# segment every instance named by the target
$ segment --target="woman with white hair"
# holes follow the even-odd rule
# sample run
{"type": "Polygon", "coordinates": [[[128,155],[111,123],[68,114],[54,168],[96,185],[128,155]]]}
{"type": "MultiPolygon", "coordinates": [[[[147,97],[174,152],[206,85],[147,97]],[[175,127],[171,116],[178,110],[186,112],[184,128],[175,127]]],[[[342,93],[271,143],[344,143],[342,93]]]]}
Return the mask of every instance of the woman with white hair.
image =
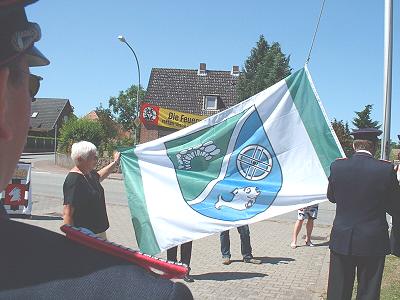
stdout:
{"type": "Polygon", "coordinates": [[[64,208],[63,212],[64,224],[67,224],[88,229],[100,237],[106,239],[106,231],[109,227],[109,223],[106,210],[104,190],[100,183],[103,180],[108,177],[119,161],[120,157],[120,152],[114,152],[114,161],[103,168],[99,171],[94,170],[96,166],[98,158],[97,153],[97,149],[95,145],[86,141],[80,141],[72,145],[71,152],[71,157],[75,164],[68,174],[64,182],[63,188],[64,198],[64,208]]]}

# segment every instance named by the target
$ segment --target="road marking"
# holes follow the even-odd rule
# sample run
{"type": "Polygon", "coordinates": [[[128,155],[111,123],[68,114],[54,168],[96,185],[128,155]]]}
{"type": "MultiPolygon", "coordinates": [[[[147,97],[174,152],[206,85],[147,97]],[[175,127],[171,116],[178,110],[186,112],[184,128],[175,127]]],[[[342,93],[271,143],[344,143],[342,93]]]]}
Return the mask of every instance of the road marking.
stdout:
{"type": "Polygon", "coordinates": [[[52,174],[52,173],[45,171],[32,171],[32,173],[41,174],[52,174]]]}

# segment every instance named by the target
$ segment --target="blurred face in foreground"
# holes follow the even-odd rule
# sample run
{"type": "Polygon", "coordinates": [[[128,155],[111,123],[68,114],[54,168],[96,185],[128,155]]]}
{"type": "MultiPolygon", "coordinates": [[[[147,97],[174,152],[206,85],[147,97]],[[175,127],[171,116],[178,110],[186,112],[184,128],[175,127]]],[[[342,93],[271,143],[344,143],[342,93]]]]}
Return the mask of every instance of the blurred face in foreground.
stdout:
{"type": "Polygon", "coordinates": [[[12,176],[25,144],[28,131],[31,111],[31,97],[29,91],[29,70],[26,57],[22,55],[5,67],[0,67],[0,192],[5,188],[12,176]]]}

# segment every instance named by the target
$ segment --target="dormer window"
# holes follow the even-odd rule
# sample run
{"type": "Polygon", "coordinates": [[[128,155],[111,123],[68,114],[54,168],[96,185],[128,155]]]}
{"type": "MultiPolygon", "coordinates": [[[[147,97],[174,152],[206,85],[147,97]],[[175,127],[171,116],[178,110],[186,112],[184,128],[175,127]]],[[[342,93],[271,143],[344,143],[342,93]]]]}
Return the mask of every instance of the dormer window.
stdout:
{"type": "Polygon", "coordinates": [[[31,116],[32,118],[36,118],[38,114],[38,112],[33,112],[31,116]]]}
{"type": "Polygon", "coordinates": [[[206,95],[204,98],[204,109],[207,110],[217,110],[218,106],[218,96],[214,95],[206,95]]]}

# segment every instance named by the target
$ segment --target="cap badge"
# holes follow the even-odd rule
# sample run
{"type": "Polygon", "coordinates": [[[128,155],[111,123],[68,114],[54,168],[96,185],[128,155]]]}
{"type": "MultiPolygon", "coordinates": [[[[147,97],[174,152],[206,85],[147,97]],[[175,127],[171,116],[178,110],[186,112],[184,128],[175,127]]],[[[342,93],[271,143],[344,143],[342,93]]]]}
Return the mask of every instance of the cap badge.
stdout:
{"type": "Polygon", "coordinates": [[[11,41],[11,43],[15,51],[19,52],[19,53],[24,51],[32,46],[35,42],[39,41],[41,37],[41,33],[40,26],[36,23],[29,22],[28,25],[27,29],[26,29],[22,31],[18,31],[13,34],[11,41]]]}

